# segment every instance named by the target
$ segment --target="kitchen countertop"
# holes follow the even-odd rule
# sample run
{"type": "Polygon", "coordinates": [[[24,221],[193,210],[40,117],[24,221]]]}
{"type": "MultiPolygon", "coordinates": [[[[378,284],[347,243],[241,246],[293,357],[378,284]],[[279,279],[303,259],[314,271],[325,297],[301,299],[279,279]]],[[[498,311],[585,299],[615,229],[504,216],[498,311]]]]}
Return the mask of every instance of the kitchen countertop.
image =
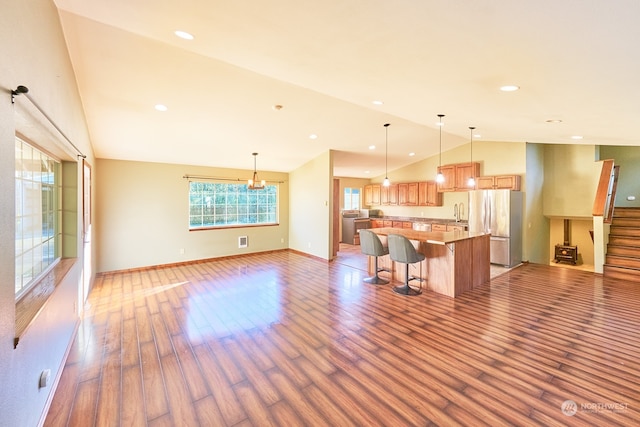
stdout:
{"type": "Polygon", "coordinates": [[[456,231],[449,231],[445,232],[441,231],[420,231],[409,229],[394,228],[388,227],[384,227],[382,228],[371,228],[369,230],[377,234],[385,236],[392,234],[399,234],[404,236],[411,240],[440,245],[445,245],[449,243],[453,243],[459,241],[487,235],[486,233],[480,232],[456,231]]]}
{"type": "Polygon", "coordinates": [[[411,217],[387,216],[382,217],[370,217],[371,220],[379,220],[402,221],[420,223],[431,223],[446,224],[468,226],[468,220],[464,220],[456,221],[455,219],[433,218],[411,217]]]}

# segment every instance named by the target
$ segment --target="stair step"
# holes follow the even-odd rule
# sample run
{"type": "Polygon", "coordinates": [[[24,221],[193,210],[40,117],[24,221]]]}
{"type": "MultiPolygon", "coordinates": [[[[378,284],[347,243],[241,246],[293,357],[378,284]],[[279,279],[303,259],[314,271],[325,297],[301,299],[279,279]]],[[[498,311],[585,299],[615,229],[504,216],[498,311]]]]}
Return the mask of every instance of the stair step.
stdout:
{"type": "Polygon", "coordinates": [[[614,217],[612,222],[612,226],[637,227],[640,227],[640,218],[614,217]]]}
{"type": "Polygon", "coordinates": [[[640,270],[638,269],[629,268],[613,266],[605,264],[604,267],[603,273],[605,277],[615,279],[624,280],[637,283],[640,283],[640,270]]]}
{"type": "Polygon", "coordinates": [[[624,246],[608,244],[607,247],[606,255],[612,255],[633,257],[640,258],[640,247],[630,246],[624,246]]]}
{"type": "Polygon", "coordinates": [[[640,237],[640,227],[636,228],[637,227],[630,227],[620,226],[616,225],[612,225],[610,228],[610,235],[623,236],[629,236],[640,237]]]}
{"type": "Polygon", "coordinates": [[[640,218],[640,208],[624,207],[615,207],[614,210],[614,216],[613,214],[614,219],[617,218],[640,218]]]}
{"type": "Polygon", "coordinates": [[[640,237],[612,235],[610,233],[609,238],[609,244],[612,245],[639,247],[640,247],[640,237]]]}
{"type": "Polygon", "coordinates": [[[607,253],[605,262],[607,266],[608,265],[638,269],[640,270],[640,258],[636,258],[627,256],[611,255],[607,253]]]}

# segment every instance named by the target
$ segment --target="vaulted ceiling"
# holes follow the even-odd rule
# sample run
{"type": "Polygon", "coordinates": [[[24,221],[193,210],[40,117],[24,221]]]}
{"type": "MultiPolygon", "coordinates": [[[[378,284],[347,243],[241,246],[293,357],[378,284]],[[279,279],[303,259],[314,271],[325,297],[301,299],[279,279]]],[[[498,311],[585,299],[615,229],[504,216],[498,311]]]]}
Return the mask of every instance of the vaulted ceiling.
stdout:
{"type": "Polygon", "coordinates": [[[469,126],[476,126],[480,141],[640,145],[638,122],[640,115],[640,24],[640,2],[633,0],[538,0],[433,1],[429,0],[272,0],[268,1],[222,0],[56,0],[97,158],[106,158],[252,169],[252,152],[258,152],[258,169],[289,172],[329,149],[336,150],[334,173],[339,176],[370,177],[384,174],[385,123],[392,123],[388,130],[389,171],[439,153],[437,114],[444,114],[443,150],[469,142],[469,126]],[[176,37],[176,29],[193,34],[193,41],[176,37]],[[502,85],[519,85],[516,92],[501,92],[502,85]],[[156,111],[156,104],[166,105],[167,111],[156,111]]]}

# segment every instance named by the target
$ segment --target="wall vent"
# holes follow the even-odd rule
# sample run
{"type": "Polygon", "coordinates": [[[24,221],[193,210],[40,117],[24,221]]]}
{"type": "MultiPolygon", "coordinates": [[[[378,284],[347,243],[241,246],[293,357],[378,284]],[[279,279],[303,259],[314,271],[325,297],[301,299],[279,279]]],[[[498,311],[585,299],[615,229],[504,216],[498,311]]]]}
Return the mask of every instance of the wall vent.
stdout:
{"type": "Polygon", "coordinates": [[[248,247],[248,237],[246,236],[239,236],[238,239],[238,247],[240,248],[244,248],[248,247]]]}

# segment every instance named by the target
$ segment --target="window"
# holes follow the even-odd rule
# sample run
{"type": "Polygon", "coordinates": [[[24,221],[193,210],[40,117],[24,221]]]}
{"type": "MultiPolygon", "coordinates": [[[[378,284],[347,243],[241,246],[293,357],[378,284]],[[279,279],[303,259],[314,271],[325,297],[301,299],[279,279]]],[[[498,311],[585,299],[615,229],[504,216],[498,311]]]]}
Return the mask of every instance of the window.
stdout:
{"type": "Polygon", "coordinates": [[[189,230],[252,225],[268,225],[277,224],[278,200],[278,185],[266,185],[264,189],[254,190],[249,190],[246,184],[213,182],[207,182],[191,181],[189,185],[189,230]]]}
{"type": "Polygon", "coordinates": [[[60,258],[60,206],[61,192],[59,182],[61,163],[17,137],[15,143],[15,206],[16,210],[15,225],[15,293],[17,297],[21,295],[33,284],[39,279],[41,275],[60,258]]]}
{"type": "Polygon", "coordinates": [[[344,188],[344,209],[360,209],[360,188],[344,188]]]}

